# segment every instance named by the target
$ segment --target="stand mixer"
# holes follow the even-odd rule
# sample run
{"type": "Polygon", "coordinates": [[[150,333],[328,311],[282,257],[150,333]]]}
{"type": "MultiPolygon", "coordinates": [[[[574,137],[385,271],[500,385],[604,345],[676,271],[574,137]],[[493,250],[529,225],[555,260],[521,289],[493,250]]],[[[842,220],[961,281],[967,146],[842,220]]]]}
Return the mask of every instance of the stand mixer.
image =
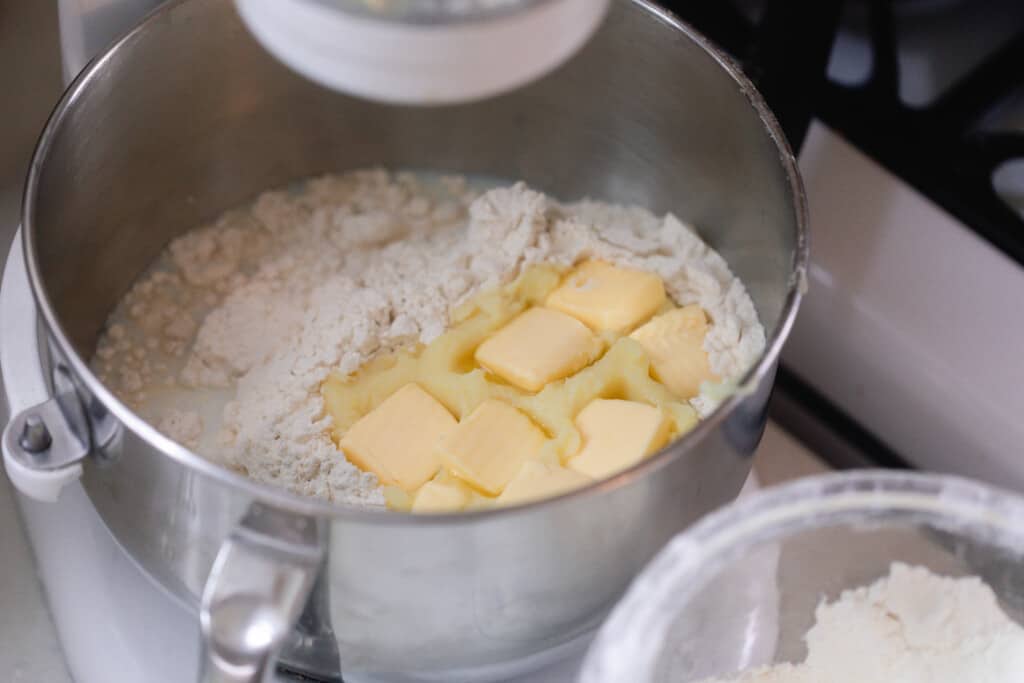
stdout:
{"type": "MultiPolygon", "coordinates": [[[[14,418],[5,432],[4,453],[9,477],[30,500],[20,501],[66,650],[72,628],[100,636],[67,657],[73,671],[121,656],[139,665],[105,680],[186,680],[195,673],[197,613],[203,635],[204,681],[264,680],[280,650],[280,664],[319,680],[500,681],[559,660],[585,640],[629,581],[668,537],[739,493],[763,427],[776,359],[799,304],[807,254],[803,197],[793,157],[766,105],[732,63],[692,30],[646,0],[620,0],[586,50],[556,70],[599,24],[608,2],[364,2],[176,0],[166,4],[91,64],[63,97],[40,140],[26,187],[21,235],[16,240],[0,297],[5,336],[0,355],[14,418]],[[261,191],[321,172],[369,165],[527,177],[561,197],[595,194],[690,215],[746,282],[770,334],[768,349],[716,412],[690,434],[634,468],[589,489],[514,510],[416,517],[333,505],[264,486],[211,463],[170,440],[128,409],[94,377],[85,362],[113,302],[149,260],[145,255],[199,221],[261,191]],[[104,638],[83,616],[117,608],[119,618],[104,638]],[[228,607],[253,598],[241,618],[228,607]],[[56,595],[71,576],[79,589],[56,595]],[[80,333],[64,334],[68,313],[80,333]],[[248,669],[232,670],[235,655],[248,669]]],[[[102,42],[125,31],[152,3],[67,2],[60,4],[66,76],[77,73],[102,42]]]]}

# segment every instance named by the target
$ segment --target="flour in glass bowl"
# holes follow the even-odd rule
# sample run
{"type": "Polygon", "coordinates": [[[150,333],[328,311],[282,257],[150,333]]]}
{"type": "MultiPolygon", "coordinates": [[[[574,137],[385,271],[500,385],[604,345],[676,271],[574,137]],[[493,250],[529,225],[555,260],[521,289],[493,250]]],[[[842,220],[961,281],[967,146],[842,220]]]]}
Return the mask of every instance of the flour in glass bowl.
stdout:
{"type": "MultiPolygon", "coordinates": [[[[155,265],[138,280],[116,309],[99,343],[93,366],[103,382],[159,430],[209,459],[252,478],[302,494],[340,503],[383,507],[384,500],[376,478],[350,464],[331,441],[319,387],[330,371],[352,372],[376,356],[435,339],[446,330],[451,310],[477,293],[514,280],[526,265],[544,262],[567,267],[590,257],[658,273],[676,304],[700,303],[712,322],[704,344],[713,370],[724,379],[736,379],[764,350],[765,335],[747,291],[720,256],[674,215],[658,217],[645,209],[590,201],[560,203],[520,183],[486,190],[461,178],[367,170],[312,179],[299,187],[265,192],[256,200],[174,240],[155,265]]],[[[702,416],[714,409],[714,399],[699,395],[691,401],[702,416]]]]}
{"type": "Polygon", "coordinates": [[[833,603],[823,603],[816,609],[816,623],[805,636],[808,654],[806,661],[799,664],[780,664],[705,683],[1017,683],[1024,680],[1024,628],[1002,612],[995,592],[978,577],[953,578],[936,575],[927,569],[894,562],[887,576],[866,587],[846,591],[833,603]]]}

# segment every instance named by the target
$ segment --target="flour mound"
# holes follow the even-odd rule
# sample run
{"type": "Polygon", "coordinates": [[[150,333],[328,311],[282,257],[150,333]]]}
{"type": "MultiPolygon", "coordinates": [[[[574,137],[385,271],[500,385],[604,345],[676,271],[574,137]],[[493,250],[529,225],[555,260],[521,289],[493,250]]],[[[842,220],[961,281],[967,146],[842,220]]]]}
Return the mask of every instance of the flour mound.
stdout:
{"type": "Polygon", "coordinates": [[[844,592],[835,603],[822,603],[816,611],[816,623],[806,636],[808,659],[801,665],[786,664],[748,672],[730,680],[734,683],[859,683],[878,681],[896,681],[903,683],[1019,683],[1024,677],[1024,630],[1001,610],[995,593],[977,577],[955,579],[939,576],[926,569],[895,562],[888,576],[869,586],[844,592]]]}
{"type": "MultiPolygon", "coordinates": [[[[335,502],[377,506],[384,504],[376,478],[349,464],[331,441],[319,387],[332,369],[349,374],[374,357],[435,339],[445,331],[452,309],[477,293],[514,280],[527,265],[544,262],[567,266],[592,257],[652,271],[664,278],[667,292],[679,304],[700,303],[713,321],[705,343],[713,370],[724,378],[736,378],[754,362],[764,348],[765,335],[748,294],[721,257],[673,215],[658,218],[646,210],[591,201],[561,204],[520,184],[479,193],[458,177],[428,182],[410,174],[362,171],[310,180],[302,190],[276,190],[262,194],[249,208],[230,212],[211,225],[182,235],[169,246],[167,258],[133,288],[114,317],[128,333],[104,335],[94,365],[114,390],[173,437],[182,419],[165,420],[168,410],[183,410],[200,395],[223,396],[211,438],[198,438],[191,423],[188,435],[201,454],[260,481],[335,502]]],[[[715,402],[698,396],[693,405],[704,415],[712,410],[715,402]]]]}

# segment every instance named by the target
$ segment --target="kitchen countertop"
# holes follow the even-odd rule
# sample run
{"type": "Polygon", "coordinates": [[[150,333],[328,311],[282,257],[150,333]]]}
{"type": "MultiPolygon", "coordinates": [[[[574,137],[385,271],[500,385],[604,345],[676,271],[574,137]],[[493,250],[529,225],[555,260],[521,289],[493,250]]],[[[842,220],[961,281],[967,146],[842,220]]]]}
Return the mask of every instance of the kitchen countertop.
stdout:
{"type": "MultiPolygon", "coordinates": [[[[0,545],[3,549],[0,559],[0,671],[9,672],[11,683],[71,683],[71,678],[66,669],[54,629],[35,570],[32,556],[19,520],[11,486],[5,477],[0,477],[0,545]]],[[[824,471],[828,468],[801,444],[775,424],[770,422],[755,458],[755,470],[762,485],[767,486],[824,471]]]]}

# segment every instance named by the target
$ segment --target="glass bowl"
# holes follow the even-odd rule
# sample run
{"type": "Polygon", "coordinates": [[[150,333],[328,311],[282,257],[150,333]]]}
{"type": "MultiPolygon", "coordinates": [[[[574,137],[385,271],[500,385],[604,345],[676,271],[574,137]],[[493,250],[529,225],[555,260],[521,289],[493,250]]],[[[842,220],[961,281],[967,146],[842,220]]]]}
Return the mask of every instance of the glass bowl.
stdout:
{"type": "Polygon", "coordinates": [[[782,662],[801,663],[807,655],[804,636],[815,622],[815,611],[822,600],[835,601],[844,590],[866,586],[889,574],[894,561],[919,566],[948,577],[979,576],[994,590],[1004,612],[1019,623],[1024,622],[1024,497],[960,478],[930,474],[878,471],[857,471],[812,477],[764,491],[709,515],[668,544],[636,580],[600,630],[584,661],[579,683],[683,683],[735,676],[736,672],[782,662]]]}

